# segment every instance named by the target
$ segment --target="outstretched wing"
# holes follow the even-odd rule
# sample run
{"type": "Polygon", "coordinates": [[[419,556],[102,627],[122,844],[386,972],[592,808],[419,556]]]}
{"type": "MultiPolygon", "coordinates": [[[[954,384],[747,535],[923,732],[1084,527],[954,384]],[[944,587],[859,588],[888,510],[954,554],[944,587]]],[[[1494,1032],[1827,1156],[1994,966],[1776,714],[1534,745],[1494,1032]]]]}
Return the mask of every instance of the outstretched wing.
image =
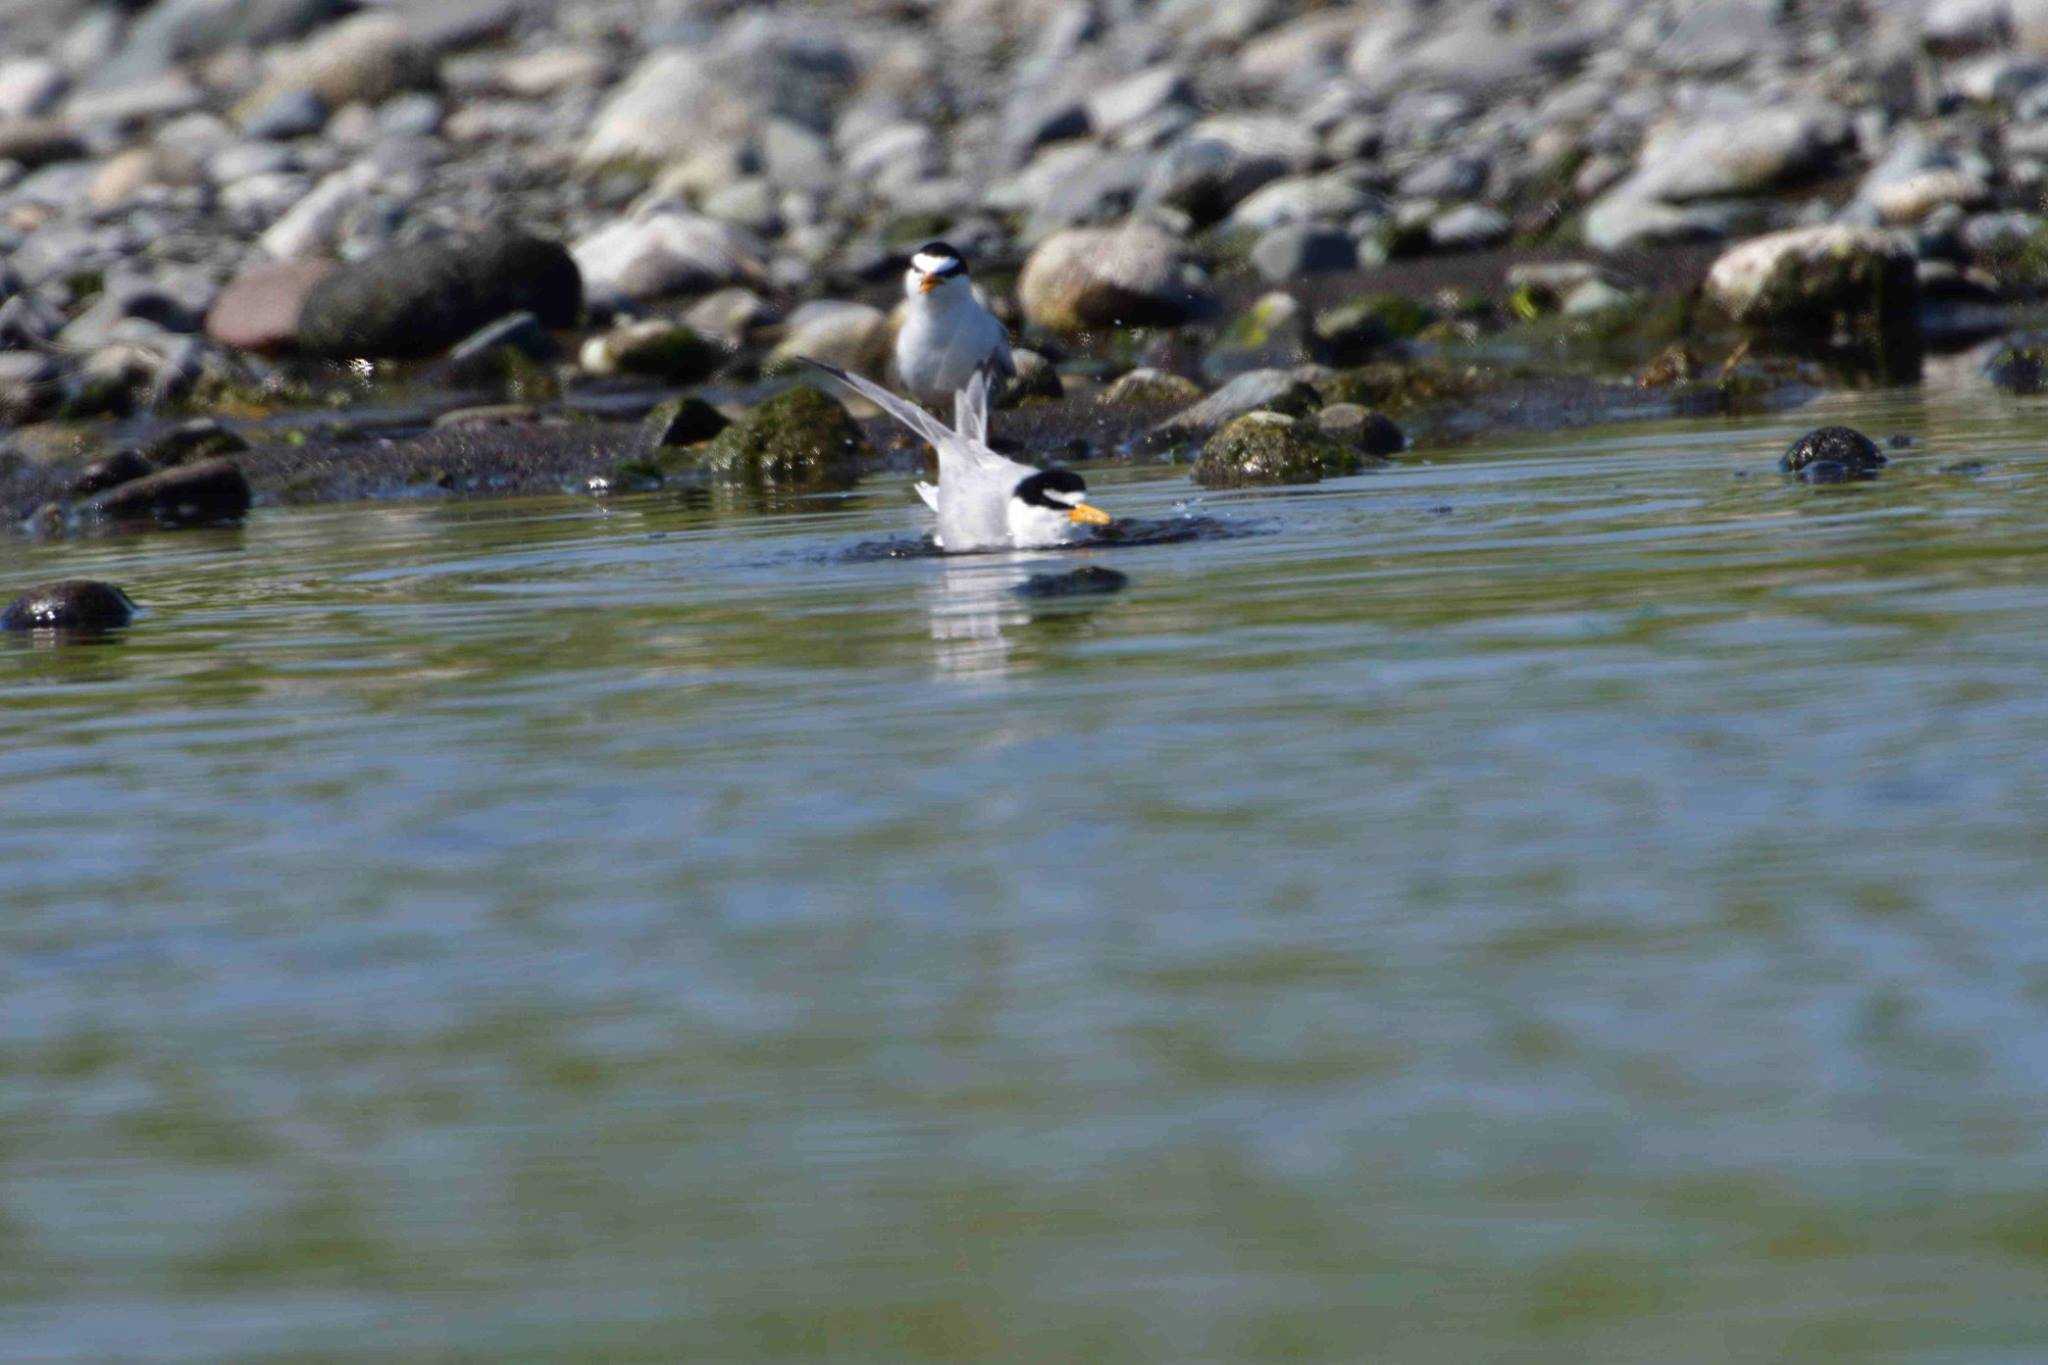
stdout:
{"type": "Polygon", "coordinates": [[[965,387],[955,394],[955,428],[960,434],[985,449],[988,443],[989,417],[998,352],[993,352],[977,368],[965,387]]]}
{"type": "Polygon", "coordinates": [[[818,371],[873,403],[894,419],[937,449],[958,448],[960,443],[954,432],[915,404],[899,397],[878,384],[808,357],[796,357],[800,362],[818,371]]]}
{"type": "Polygon", "coordinates": [[[928,508],[935,513],[938,511],[938,486],[918,480],[913,486],[915,491],[928,508]]]}

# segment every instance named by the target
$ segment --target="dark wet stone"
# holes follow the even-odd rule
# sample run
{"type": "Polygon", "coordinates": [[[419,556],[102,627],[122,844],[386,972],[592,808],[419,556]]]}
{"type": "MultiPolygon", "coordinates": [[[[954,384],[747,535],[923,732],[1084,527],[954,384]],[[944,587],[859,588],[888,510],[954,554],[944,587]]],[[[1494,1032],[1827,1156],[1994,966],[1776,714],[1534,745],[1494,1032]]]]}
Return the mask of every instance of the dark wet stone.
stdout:
{"type": "Polygon", "coordinates": [[[236,464],[225,459],[209,459],[167,470],[119,486],[97,496],[85,506],[88,512],[116,521],[155,520],[167,525],[190,526],[237,520],[246,514],[251,504],[251,487],[236,464]]]}
{"type": "Polygon", "coordinates": [[[837,402],[806,384],[787,391],[749,411],[703,447],[698,461],[704,472],[716,480],[794,491],[817,491],[852,487],[858,479],[863,458],[871,449],[863,431],[837,402]]]}
{"type": "Polygon", "coordinates": [[[1787,472],[1804,474],[1811,482],[1827,481],[1832,475],[1811,473],[1816,465],[1840,466],[1844,477],[1872,474],[1887,463],[1886,458],[1871,439],[1852,428],[1833,426],[1817,429],[1798,439],[1781,459],[1781,469],[1787,472]]]}
{"type": "Polygon", "coordinates": [[[559,329],[573,326],[582,314],[582,278],[574,261],[560,244],[512,232],[461,240],[400,247],[338,269],[313,287],[299,319],[298,343],[306,353],[334,358],[376,357],[418,358],[442,353],[478,329],[516,312],[531,312],[544,327],[559,329]]]}
{"type": "Polygon", "coordinates": [[[34,586],[20,595],[0,614],[0,629],[11,631],[48,630],[104,630],[128,625],[134,616],[134,602],[117,586],[92,580],[65,580],[34,586]]]}
{"type": "Polygon", "coordinates": [[[698,397],[687,396],[660,403],[649,413],[642,426],[642,433],[648,445],[655,449],[688,447],[711,440],[732,424],[711,404],[698,397]]]}
{"type": "Polygon", "coordinates": [[[124,449],[87,465],[65,489],[67,496],[78,498],[88,497],[156,473],[156,466],[136,450],[124,449]]]}
{"type": "Polygon", "coordinates": [[[179,425],[142,445],[141,454],[160,466],[173,467],[199,459],[237,454],[250,449],[249,442],[216,418],[197,418],[179,425]]]}
{"type": "Polygon", "coordinates": [[[1019,596],[1037,599],[1106,594],[1120,591],[1129,585],[1128,575],[1100,566],[1086,566],[1065,573],[1033,575],[1013,590],[1019,596]]]}

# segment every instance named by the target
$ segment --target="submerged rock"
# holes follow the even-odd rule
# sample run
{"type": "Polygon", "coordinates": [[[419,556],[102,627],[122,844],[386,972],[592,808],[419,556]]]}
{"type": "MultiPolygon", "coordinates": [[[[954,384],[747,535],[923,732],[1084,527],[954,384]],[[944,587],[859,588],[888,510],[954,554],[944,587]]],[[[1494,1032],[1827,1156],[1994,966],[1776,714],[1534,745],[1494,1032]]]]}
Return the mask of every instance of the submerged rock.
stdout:
{"type": "Polygon", "coordinates": [[[582,311],[582,282],[576,265],[561,244],[517,233],[498,233],[465,240],[397,248],[335,271],[314,285],[305,301],[298,328],[298,343],[307,353],[335,358],[375,357],[414,358],[439,354],[486,325],[517,312],[530,312],[547,328],[574,326],[582,311]]]}
{"type": "Polygon", "coordinates": [[[1851,428],[1840,426],[1830,426],[1810,432],[1798,439],[1781,458],[1780,468],[1789,473],[1795,473],[1810,482],[1838,482],[1846,479],[1872,476],[1888,462],[1871,438],[1851,428]]]}
{"type": "Polygon", "coordinates": [[[841,405],[815,388],[803,384],[755,407],[705,445],[699,457],[700,467],[715,480],[795,491],[818,491],[851,487],[859,477],[863,457],[869,450],[868,438],[841,405]]]}
{"type": "Polygon", "coordinates": [[[1108,594],[1122,590],[1129,585],[1128,575],[1102,566],[1086,566],[1065,573],[1033,575],[1013,590],[1019,596],[1036,599],[1108,594]]]}
{"type": "Polygon", "coordinates": [[[64,580],[34,586],[18,596],[0,615],[0,630],[15,631],[48,630],[102,630],[125,626],[131,622],[135,608],[131,599],[117,586],[94,580],[64,580]]]}
{"type": "Polygon", "coordinates": [[[1324,434],[1314,426],[1282,413],[1252,412],[1234,420],[1207,441],[1192,473],[1196,484],[1216,488],[1315,483],[1326,477],[1340,477],[1361,472],[1371,460],[1361,451],[1324,434]]]}
{"type": "Polygon", "coordinates": [[[159,472],[115,487],[94,497],[84,508],[89,513],[117,521],[154,520],[173,526],[191,526],[238,520],[248,512],[252,500],[250,486],[238,466],[226,459],[210,459],[159,472]]]}

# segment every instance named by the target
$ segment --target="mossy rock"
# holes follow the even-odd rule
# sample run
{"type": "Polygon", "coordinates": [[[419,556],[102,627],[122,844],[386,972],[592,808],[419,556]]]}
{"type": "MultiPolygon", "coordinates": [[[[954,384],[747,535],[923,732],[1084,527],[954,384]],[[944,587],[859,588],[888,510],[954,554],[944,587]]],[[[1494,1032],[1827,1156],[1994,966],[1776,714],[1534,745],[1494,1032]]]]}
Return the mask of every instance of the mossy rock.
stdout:
{"type": "Polygon", "coordinates": [[[806,385],[791,389],[749,411],[700,449],[697,465],[715,481],[794,491],[815,491],[850,488],[857,480],[870,446],[863,431],[839,404],[817,389],[806,385]]]}
{"type": "Polygon", "coordinates": [[[695,446],[716,437],[731,424],[716,408],[701,398],[686,396],[665,401],[657,405],[642,423],[642,433],[648,446],[656,450],[695,446]]]}
{"type": "Polygon", "coordinates": [[[1356,474],[1376,462],[1359,450],[1325,436],[1304,421],[1279,413],[1260,411],[1235,418],[1207,441],[1192,473],[1196,483],[1213,489],[1268,485],[1313,484],[1325,478],[1356,474]]]}

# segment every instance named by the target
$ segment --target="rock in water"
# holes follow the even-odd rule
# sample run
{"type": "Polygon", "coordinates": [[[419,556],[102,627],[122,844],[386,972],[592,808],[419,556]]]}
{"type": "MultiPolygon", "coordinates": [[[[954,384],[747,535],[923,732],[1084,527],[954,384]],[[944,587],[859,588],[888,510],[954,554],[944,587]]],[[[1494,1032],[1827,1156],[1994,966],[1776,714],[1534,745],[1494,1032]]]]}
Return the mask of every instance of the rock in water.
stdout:
{"type": "Polygon", "coordinates": [[[52,630],[104,630],[128,625],[134,616],[134,602],[117,586],[92,580],[65,580],[34,586],[18,596],[0,615],[0,629],[11,631],[52,630]]]}
{"type": "Polygon", "coordinates": [[[794,388],[754,408],[704,446],[700,466],[714,479],[765,488],[795,491],[818,491],[851,487],[859,478],[862,454],[868,449],[867,438],[843,407],[820,391],[807,385],[794,388]]]}
{"type": "Polygon", "coordinates": [[[1196,483],[1211,488],[1318,483],[1323,477],[1340,477],[1360,472],[1372,461],[1361,451],[1325,436],[1303,421],[1280,413],[1254,412],[1233,420],[1207,442],[1192,474],[1196,483]]]}
{"type": "Polygon", "coordinates": [[[515,312],[532,312],[545,327],[572,327],[580,318],[583,298],[581,277],[575,262],[559,243],[507,232],[473,239],[396,248],[332,272],[313,286],[299,318],[298,345],[305,353],[332,358],[417,358],[439,354],[486,325],[515,312]]]}
{"type": "Polygon", "coordinates": [[[1171,326],[1188,322],[1201,308],[1202,300],[1184,283],[1181,253],[1173,238],[1156,227],[1134,222],[1118,228],[1069,230],[1052,236],[1032,253],[1018,281],[1018,296],[1025,315],[1034,324],[1060,333],[1104,327],[1171,326]]]}
{"type": "Polygon", "coordinates": [[[1127,575],[1115,570],[1099,566],[1087,566],[1065,573],[1033,575],[1013,590],[1019,596],[1036,599],[1109,594],[1125,589],[1129,582],[1127,575]]]}
{"type": "Polygon", "coordinates": [[[1809,432],[1794,443],[1781,459],[1781,470],[1798,474],[1810,482],[1837,482],[1852,478],[1871,477],[1888,462],[1872,439],[1851,428],[1832,425],[1809,432]]]}
{"type": "Polygon", "coordinates": [[[156,520],[166,525],[189,526],[239,520],[251,506],[251,490],[239,467],[227,459],[209,459],[167,470],[121,484],[94,497],[85,507],[85,511],[116,521],[156,520]]]}

